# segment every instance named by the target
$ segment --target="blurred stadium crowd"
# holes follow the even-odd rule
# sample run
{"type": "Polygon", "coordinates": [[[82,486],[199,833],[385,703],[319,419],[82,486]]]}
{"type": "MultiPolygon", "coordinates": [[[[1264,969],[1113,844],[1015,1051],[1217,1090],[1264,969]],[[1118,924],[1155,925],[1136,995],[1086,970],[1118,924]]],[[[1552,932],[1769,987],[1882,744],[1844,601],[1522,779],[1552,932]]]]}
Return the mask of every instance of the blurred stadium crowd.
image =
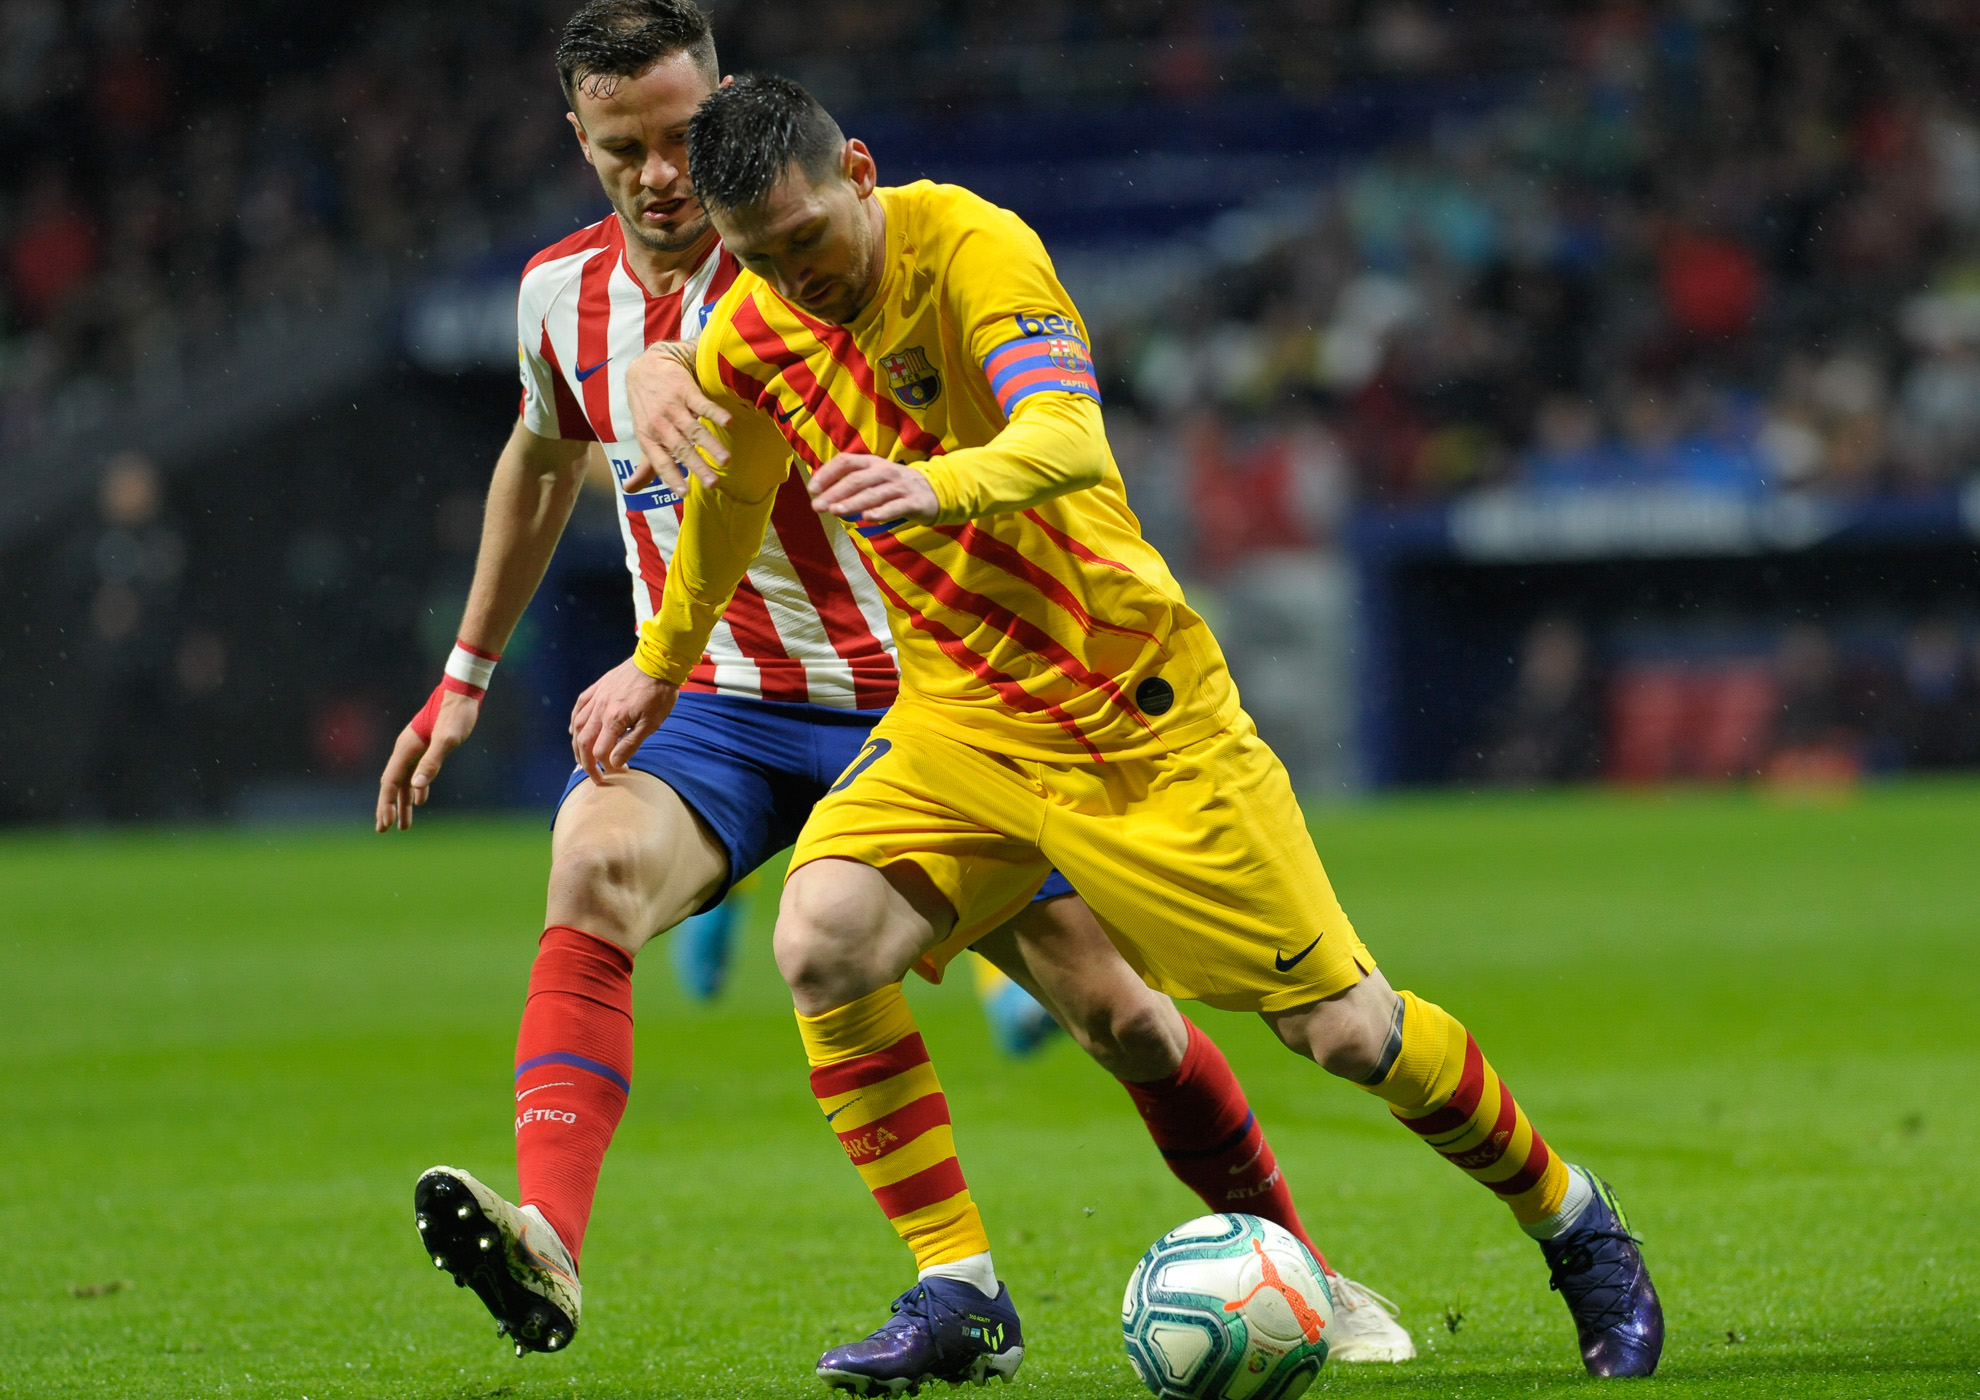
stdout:
{"type": "MultiPolygon", "coordinates": [[[[1433,86],[1487,75],[1502,86],[1484,111],[1383,150],[1311,190],[1228,191],[1249,212],[1242,239],[1201,241],[1193,268],[1158,300],[1094,319],[1113,435],[1152,537],[1209,596],[1227,589],[1239,632],[1259,560],[1334,560],[1356,510],[1433,504],[1484,487],[1555,491],[1662,486],[1745,495],[1912,496],[1946,491],[1980,472],[1980,13],[1972,0],[1431,4],[1408,0],[1011,0],[726,0],[712,5],[727,67],[791,71],[839,109],[1142,101],[1189,104],[1273,91],[1309,98],[1377,82],[1433,86]]],[[[471,260],[597,206],[595,184],[572,150],[547,56],[565,5],[546,0],[478,4],[279,6],[264,0],[0,0],[0,452],[81,387],[111,398],[228,352],[244,326],[471,260]]],[[[1954,608],[1881,629],[1777,627],[1724,665],[1615,664],[1607,637],[1566,613],[1531,628],[1505,700],[1481,719],[1454,776],[1485,780],[1674,776],[1980,763],[1980,649],[1974,618],[1954,608]]],[[[97,716],[95,814],[224,810],[239,775],[205,793],[159,779],[136,796],[116,789],[155,749],[119,748],[142,715],[177,705],[185,762],[260,702],[248,599],[206,577],[254,511],[127,455],[108,460],[92,513],[66,524],[34,607],[63,637],[76,714],[97,716]]],[[[425,616],[465,583],[475,484],[487,471],[479,450],[402,495],[437,524],[379,530],[378,499],[353,491],[270,557],[268,586],[343,599],[346,611],[404,650],[376,682],[319,698],[295,764],[354,781],[373,765],[426,663],[425,616]]],[[[499,441],[504,395],[483,386],[476,401],[499,441]]]]}
{"type": "MultiPolygon", "coordinates": [[[[1407,502],[1508,480],[1558,488],[1660,482],[1729,490],[1919,491],[1980,469],[1980,131],[1975,112],[1980,9],[1962,4],[1756,6],[1733,24],[1733,6],[1594,6],[1563,22],[1555,51],[1562,61],[1497,110],[1371,160],[1321,192],[1259,255],[1204,280],[1191,302],[1114,331],[1115,387],[1159,422],[1200,422],[1207,404],[1242,422],[1279,408],[1310,406],[1327,429],[1344,482],[1331,496],[1407,502]]],[[[1229,453],[1212,429],[1198,450],[1212,474],[1229,453]]]]}

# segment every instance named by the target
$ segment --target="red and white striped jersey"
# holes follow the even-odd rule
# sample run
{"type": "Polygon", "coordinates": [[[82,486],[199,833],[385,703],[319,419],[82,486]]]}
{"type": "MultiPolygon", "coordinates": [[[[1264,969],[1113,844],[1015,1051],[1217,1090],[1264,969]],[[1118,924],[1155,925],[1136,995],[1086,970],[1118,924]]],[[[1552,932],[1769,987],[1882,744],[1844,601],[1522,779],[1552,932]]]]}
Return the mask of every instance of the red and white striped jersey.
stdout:
{"type": "MultiPolygon", "coordinates": [[[[815,514],[799,472],[792,472],[780,488],[763,550],[749,570],[684,689],[844,708],[883,709],[897,697],[898,671],[884,601],[846,532],[815,514]]],[[[633,361],[651,342],[697,339],[708,313],[737,276],[738,262],[718,244],[677,293],[651,296],[626,263],[622,227],[615,214],[556,243],[532,259],[522,275],[518,311],[523,423],[540,436],[599,442],[621,484],[641,459],[626,398],[625,374],[633,361]]],[[[636,627],[658,608],[684,508],[677,494],[656,483],[651,489],[621,496],[620,526],[633,585],[636,627]]]]}

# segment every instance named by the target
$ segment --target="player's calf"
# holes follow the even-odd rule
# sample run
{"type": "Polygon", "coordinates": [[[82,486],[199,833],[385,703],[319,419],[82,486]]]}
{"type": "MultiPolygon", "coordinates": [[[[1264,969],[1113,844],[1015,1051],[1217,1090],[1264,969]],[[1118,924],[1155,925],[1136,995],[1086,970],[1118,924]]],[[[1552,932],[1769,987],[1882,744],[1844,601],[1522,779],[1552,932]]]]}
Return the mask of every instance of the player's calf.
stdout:
{"type": "Polygon", "coordinates": [[[1569,1167],[1549,1146],[1464,1026],[1440,1007],[1406,991],[1400,994],[1381,1056],[1359,1083],[1388,1103],[1394,1116],[1442,1157],[1499,1197],[1526,1232],[1539,1240],[1554,1279],[1575,1320],[1585,1364],[1591,1374],[1607,1377],[1647,1376],[1654,1371],[1662,1345],[1662,1309],[1636,1243],[1606,1187],[1580,1169],[1569,1167]]]}

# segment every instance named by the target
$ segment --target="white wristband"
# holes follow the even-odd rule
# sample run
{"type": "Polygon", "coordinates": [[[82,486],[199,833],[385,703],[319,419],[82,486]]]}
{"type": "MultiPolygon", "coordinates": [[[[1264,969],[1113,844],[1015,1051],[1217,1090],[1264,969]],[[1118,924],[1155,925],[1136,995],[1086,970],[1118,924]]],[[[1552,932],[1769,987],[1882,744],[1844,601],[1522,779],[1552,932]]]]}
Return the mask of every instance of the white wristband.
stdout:
{"type": "Polygon", "coordinates": [[[457,641],[445,666],[445,675],[483,692],[487,689],[500,656],[493,655],[473,649],[457,641]]]}

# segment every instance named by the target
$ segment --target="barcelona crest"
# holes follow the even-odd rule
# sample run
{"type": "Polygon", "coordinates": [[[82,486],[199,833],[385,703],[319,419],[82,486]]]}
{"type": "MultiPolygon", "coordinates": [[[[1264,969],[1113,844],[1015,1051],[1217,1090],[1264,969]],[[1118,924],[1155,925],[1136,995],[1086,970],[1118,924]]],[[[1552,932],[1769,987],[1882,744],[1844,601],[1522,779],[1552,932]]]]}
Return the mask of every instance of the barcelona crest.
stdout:
{"type": "Polygon", "coordinates": [[[913,409],[925,408],[936,400],[942,390],[939,373],[928,359],[924,350],[917,346],[880,357],[880,364],[887,377],[889,387],[894,396],[903,406],[913,409]]]}
{"type": "Polygon", "coordinates": [[[1091,367],[1079,342],[1060,338],[1053,338],[1048,343],[1048,354],[1051,364],[1062,371],[1073,374],[1091,373],[1091,367]]]}

